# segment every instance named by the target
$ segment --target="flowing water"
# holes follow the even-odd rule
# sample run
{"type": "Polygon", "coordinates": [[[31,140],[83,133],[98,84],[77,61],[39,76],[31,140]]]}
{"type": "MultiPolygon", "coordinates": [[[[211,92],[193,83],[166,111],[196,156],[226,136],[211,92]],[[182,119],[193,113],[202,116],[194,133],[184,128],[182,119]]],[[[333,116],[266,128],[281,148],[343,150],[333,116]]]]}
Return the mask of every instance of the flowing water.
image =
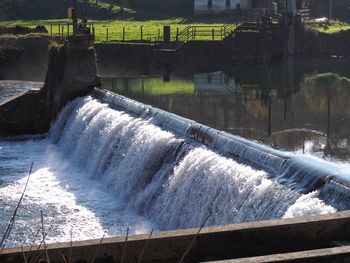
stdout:
{"type": "Polygon", "coordinates": [[[39,240],[37,233],[40,226],[40,211],[43,212],[48,242],[101,238],[105,232],[108,236],[123,235],[129,226],[132,233],[145,233],[152,229],[165,230],[187,228],[199,226],[210,211],[213,211],[207,225],[216,225],[318,214],[335,213],[337,200],[320,199],[321,191],[314,191],[307,194],[303,194],[274,179],[274,175],[225,157],[191,139],[163,130],[153,124],[156,120],[139,118],[122,111],[113,110],[108,105],[90,97],[77,99],[66,107],[52,126],[48,135],[44,137],[0,140],[0,229],[4,230],[24,187],[31,161],[34,161],[34,169],[11,236],[6,245],[11,246],[31,243],[34,239],[39,240]]]}
{"type": "MultiPolygon", "coordinates": [[[[78,240],[124,235],[128,226],[132,233],[148,233],[153,229],[157,231],[198,227],[211,211],[207,226],[330,213],[350,209],[350,190],[340,182],[350,180],[349,114],[350,84],[347,70],[349,62],[341,60],[314,61],[283,64],[269,69],[246,69],[189,76],[158,78],[104,79],[104,87],[116,92],[191,119],[219,130],[224,130],[251,140],[247,140],[208,128],[199,124],[111,94],[99,99],[92,97],[79,98],[64,108],[46,135],[6,138],[0,138],[0,237],[4,232],[27,181],[30,164],[35,163],[24,198],[16,218],[16,222],[6,246],[29,245],[42,239],[41,226],[41,210],[43,214],[47,242],[78,240]],[[269,144],[270,148],[254,142],[269,144]],[[283,150],[279,152],[271,148],[283,150]]],[[[9,83],[0,86],[0,102],[31,88],[33,83],[17,85],[9,93],[9,83]]]]}

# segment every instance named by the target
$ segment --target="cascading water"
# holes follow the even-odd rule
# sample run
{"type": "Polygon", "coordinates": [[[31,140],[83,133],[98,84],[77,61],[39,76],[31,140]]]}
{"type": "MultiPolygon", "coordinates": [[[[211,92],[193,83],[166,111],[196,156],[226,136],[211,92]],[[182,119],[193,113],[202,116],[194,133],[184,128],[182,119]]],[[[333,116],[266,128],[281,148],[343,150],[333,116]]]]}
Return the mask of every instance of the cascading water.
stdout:
{"type": "MultiPolygon", "coordinates": [[[[43,210],[53,229],[49,236],[48,241],[69,240],[71,228],[75,234],[73,239],[100,238],[106,230],[108,235],[123,235],[127,226],[131,226],[133,233],[147,232],[152,228],[163,230],[198,227],[211,210],[212,213],[206,225],[218,225],[251,221],[330,213],[337,211],[332,204],[338,201],[328,199],[327,204],[319,198],[319,191],[303,194],[273,179],[276,175],[271,173],[285,166],[285,160],[266,151],[266,157],[259,159],[257,154],[252,155],[247,151],[243,151],[241,161],[225,157],[219,153],[188,137],[182,129],[187,125],[185,121],[176,126],[174,134],[155,125],[161,122],[163,126],[174,126],[160,114],[153,115],[149,112],[135,106],[142,118],[114,109],[91,97],[77,99],[65,107],[51,128],[48,138],[18,142],[15,150],[12,142],[1,142],[0,160],[2,173],[10,174],[19,161],[21,171],[11,176],[2,176],[0,184],[0,207],[3,211],[0,224],[3,229],[25,181],[23,164],[34,156],[36,166],[15,231],[14,237],[9,244],[16,245],[32,240],[38,223],[38,211],[43,210]],[[263,166],[274,166],[274,169],[259,169],[257,165],[247,165],[249,159],[263,161],[263,166]],[[6,155],[14,159],[8,167],[4,166],[6,155]],[[13,197],[9,196],[10,191],[16,193],[13,197]],[[28,225],[34,226],[28,231],[28,225]]],[[[231,151],[236,151],[231,147],[227,147],[231,151]]],[[[219,141],[213,143],[220,145],[219,141]]]]}

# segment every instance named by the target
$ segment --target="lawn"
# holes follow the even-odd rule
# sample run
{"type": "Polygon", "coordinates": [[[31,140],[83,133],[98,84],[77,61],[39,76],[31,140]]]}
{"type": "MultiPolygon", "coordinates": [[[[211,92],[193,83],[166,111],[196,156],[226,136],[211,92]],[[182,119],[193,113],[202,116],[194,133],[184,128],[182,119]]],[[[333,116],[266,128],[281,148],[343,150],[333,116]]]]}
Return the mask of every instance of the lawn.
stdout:
{"type": "MultiPolygon", "coordinates": [[[[222,21],[199,20],[198,22],[189,19],[178,18],[162,20],[137,21],[133,20],[90,20],[89,22],[94,28],[97,43],[105,41],[125,40],[126,41],[145,40],[155,40],[163,37],[163,26],[169,25],[171,29],[171,38],[175,39],[178,30],[180,32],[188,26],[202,26],[202,28],[198,28],[198,35],[205,31],[208,33],[208,36],[200,36],[197,38],[206,39],[213,39],[213,33],[214,35],[214,39],[219,39],[221,35],[221,26],[226,22],[222,21]]],[[[59,29],[62,33],[62,25],[64,35],[67,35],[68,31],[68,24],[72,21],[67,19],[59,19],[55,20],[36,20],[26,21],[22,20],[8,21],[4,21],[0,22],[0,26],[14,26],[19,25],[33,28],[38,25],[44,25],[51,36],[51,29],[53,35],[58,35],[59,29]]],[[[72,27],[70,24],[69,28],[69,32],[72,33],[72,27]]]]}

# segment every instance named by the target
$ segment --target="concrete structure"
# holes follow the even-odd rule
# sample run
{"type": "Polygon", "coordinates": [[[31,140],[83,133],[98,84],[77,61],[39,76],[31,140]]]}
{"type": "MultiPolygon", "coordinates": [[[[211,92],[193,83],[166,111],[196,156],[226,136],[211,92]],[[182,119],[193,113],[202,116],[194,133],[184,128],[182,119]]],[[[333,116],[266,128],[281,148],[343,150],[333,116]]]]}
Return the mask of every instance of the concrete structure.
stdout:
{"type": "Polygon", "coordinates": [[[52,47],[50,51],[50,55],[47,73],[44,87],[47,97],[47,101],[53,105],[48,106],[52,112],[53,119],[57,115],[67,102],[79,96],[85,95],[94,87],[99,85],[99,80],[97,76],[96,57],[94,48],[90,46],[90,35],[78,35],[70,38],[70,43],[69,47],[66,46],[52,47]]]}
{"type": "MultiPolygon", "coordinates": [[[[93,258],[98,262],[121,262],[123,257],[124,262],[178,262],[187,249],[189,253],[185,256],[185,262],[202,262],[227,260],[227,262],[350,262],[350,211],[328,215],[311,217],[269,221],[203,228],[197,236],[198,229],[193,229],[154,233],[150,238],[148,234],[127,237],[129,241],[125,242],[125,237],[107,238],[100,240],[94,240],[69,243],[52,244],[47,246],[48,255],[51,263],[68,262],[93,262],[93,258]],[[190,245],[194,239],[194,245],[190,245]]],[[[0,262],[9,262],[16,263],[23,262],[24,254],[28,262],[37,262],[41,259],[46,259],[45,251],[42,246],[38,248],[24,248],[22,253],[22,248],[5,249],[0,256],[0,262]]]]}
{"type": "Polygon", "coordinates": [[[221,13],[239,9],[248,9],[252,8],[252,0],[195,0],[194,3],[194,11],[195,15],[219,14],[221,13]]]}
{"type": "Polygon", "coordinates": [[[95,49],[89,46],[89,36],[79,35],[71,38],[69,46],[56,46],[51,47],[47,73],[44,87],[32,89],[10,100],[0,104],[0,135],[10,135],[44,133],[48,131],[51,122],[65,105],[68,101],[72,100],[78,96],[83,96],[90,92],[92,88],[99,85],[99,79],[97,75],[95,49]]]}

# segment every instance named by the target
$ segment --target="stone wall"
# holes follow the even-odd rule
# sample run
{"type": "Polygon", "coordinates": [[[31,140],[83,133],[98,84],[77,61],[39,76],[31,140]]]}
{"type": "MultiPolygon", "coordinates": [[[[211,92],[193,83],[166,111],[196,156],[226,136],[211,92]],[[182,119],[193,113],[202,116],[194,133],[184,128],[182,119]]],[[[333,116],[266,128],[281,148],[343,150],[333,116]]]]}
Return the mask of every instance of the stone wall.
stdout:
{"type": "Polygon", "coordinates": [[[98,74],[104,76],[118,76],[122,75],[126,76],[135,75],[145,75],[150,73],[148,66],[148,53],[151,52],[154,46],[149,44],[125,43],[105,43],[101,44],[97,44],[95,45],[97,56],[98,74]]]}
{"type": "Polygon", "coordinates": [[[96,60],[95,49],[91,47],[77,47],[58,46],[50,48],[50,58],[44,87],[47,97],[47,101],[51,104],[52,114],[54,118],[68,101],[80,96],[88,94],[92,88],[99,85],[99,80],[97,76],[96,60]]]}
{"type": "Polygon", "coordinates": [[[21,37],[16,37],[0,38],[0,80],[14,80],[12,79],[21,80],[44,81],[47,67],[49,40],[47,36],[23,36],[21,37]]]}
{"type": "Polygon", "coordinates": [[[102,76],[125,76],[146,75],[174,73],[186,73],[206,71],[215,71],[231,65],[231,54],[232,48],[231,43],[220,41],[189,41],[188,43],[178,48],[159,48],[152,44],[120,43],[96,44],[98,72],[102,76]]]}
{"type": "Polygon", "coordinates": [[[0,135],[10,135],[29,134],[44,133],[48,131],[50,124],[50,115],[48,114],[47,107],[46,96],[43,91],[30,91],[25,94],[14,99],[0,106],[0,135]]]}
{"type": "MultiPolygon", "coordinates": [[[[96,70],[96,57],[94,48],[86,46],[78,46],[71,45],[70,47],[66,46],[52,46],[49,53],[49,60],[45,84],[43,88],[39,90],[32,90],[0,106],[0,135],[26,134],[43,133],[48,131],[51,122],[65,105],[69,101],[79,96],[83,96],[89,93],[92,88],[99,85],[99,81],[96,70]]],[[[71,42],[76,44],[76,41],[71,42]]]]}
{"type": "Polygon", "coordinates": [[[303,28],[299,28],[296,33],[296,44],[295,42],[296,49],[296,53],[299,54],[315,56],[329,56],[333,55],[350,57],[350,30],[343,31],[333,34],[321,33],[312,31],[304,30],[303,28]]]}

